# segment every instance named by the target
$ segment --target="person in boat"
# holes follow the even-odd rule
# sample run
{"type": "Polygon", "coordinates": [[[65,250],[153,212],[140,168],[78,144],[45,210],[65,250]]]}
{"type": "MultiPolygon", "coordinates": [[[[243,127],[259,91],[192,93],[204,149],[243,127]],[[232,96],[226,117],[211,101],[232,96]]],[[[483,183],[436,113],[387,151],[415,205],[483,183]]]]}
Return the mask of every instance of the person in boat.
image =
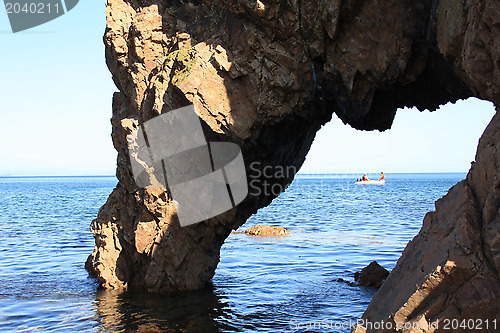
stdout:
{"type": "Polygon", "coordinates": [[[360,179],[363,181],[369,181],[369,180],[366,174],[363,174],[362,178],[360,179]]]}
{"type": "Polygon", "coordinates": [[[377,180],[381,181],[379,180],[385,180],[385,176],[384,172],[381,172],[381,177],[377,180]]]}

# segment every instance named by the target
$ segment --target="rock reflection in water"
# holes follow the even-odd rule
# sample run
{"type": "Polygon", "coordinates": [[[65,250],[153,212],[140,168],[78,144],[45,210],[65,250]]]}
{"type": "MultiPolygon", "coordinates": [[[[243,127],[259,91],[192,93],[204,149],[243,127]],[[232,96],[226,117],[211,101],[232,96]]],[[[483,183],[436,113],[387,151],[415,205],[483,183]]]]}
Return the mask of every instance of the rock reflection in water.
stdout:
{"type": "Polygon", "coordinates": [[[208,287],[202,290],[168,296],[162,296],[154,294],[114,290],[99,290],[96,296],[95,309],[99,318],[100,330],[118,332],[175,332],[218,332],[223,324],[217,322],[217,318],[227,317],[229,308],[224,305],[223,297],[217,295],[212,287],[208,287]]]}

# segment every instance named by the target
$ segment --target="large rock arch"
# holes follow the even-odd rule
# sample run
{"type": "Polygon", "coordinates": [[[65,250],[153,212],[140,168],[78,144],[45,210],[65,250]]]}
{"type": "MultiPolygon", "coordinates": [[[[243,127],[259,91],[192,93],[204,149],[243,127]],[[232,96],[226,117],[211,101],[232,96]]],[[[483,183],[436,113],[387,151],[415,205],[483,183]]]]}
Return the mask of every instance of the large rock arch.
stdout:
{"type": "MultiPolygon", "coordinates": [[[[499,47],[500,9],[494,0],[430,1],[389,0],[385,1],[336,0],[301,1],[297,0],[215,1],[107,0],[107,29],[104,37],[107,63],[119,92],[113,98],[113,143],[118,152],[117,173],[119,183],[90,226],[97,244],[86,265],[106,288],[138,288],[161,293],[200,288],[212,277],[217,266],[220,248],[231,231],[244,223],[249,216],[272,201],[273,195],[250,196],[235,209],[201,223],[183,228],[179,224],[168,191],[139,189],[133,180],[127,146],[127,135],[141,123],[158,115],[192,103],[203,122],[205,134],[211,141],[232,141],[241,146],[246,166],[258,161],[261,166],[301,167],[317,130],[335,113],[345,122],[360,130],[390,129],[397,108],[406,106],[434,110],[441,104],[473,96],[499,103],[499,47]]],[[[474,193],[476,218],[496,221],[499,204],[495,186],[490,190],[490,179],[496,180],[498,169],[495,164],[481,162],[484,167],[474,167],[465,183],[456,189],[465,200],[472,200],[463,193],[474,193]]],[[[489,236],[485,235],[481,248],[490,264],[488,269],[498,269],[498,222],[489,236]]],[[[484,151],[491,151],[490,144],[496,144],[496,116],[482,140],[484,148],[478,152],[478,164],[484,151]]],[[[391,316],[394,312],[379,310],[376,296],[366,315],[369,320],[391,316]]],[[[270,180],[284,186],[292,180],[292,174],[270,180]]],[[[400,318],[410,320],[422,309],[417,308],[400,318]]],[[[447,223],[458,216],[445,214],[437,220],[447,223]]],[[[481,236],[486,225],[476,223],[476,230],[481,236]]],[[[441,264],[437,264],[418,274],[424,276],[441,264]]],[[[498,287],[498,275],[491,275],[498,287]]]]}

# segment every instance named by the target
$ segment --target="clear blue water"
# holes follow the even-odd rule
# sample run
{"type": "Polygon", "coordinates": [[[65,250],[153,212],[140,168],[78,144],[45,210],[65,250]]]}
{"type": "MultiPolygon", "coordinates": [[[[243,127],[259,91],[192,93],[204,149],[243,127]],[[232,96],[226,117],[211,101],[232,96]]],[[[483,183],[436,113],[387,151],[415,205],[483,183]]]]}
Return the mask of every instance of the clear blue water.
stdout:
{"type": "Polygon", "coordinates": [[[444,195],[450,187],[463,178],[466,174],[388,174],[386,186],[354,186],[352,177],[300,177],[271,205],[261,210],[226,241],[221,252],[221,260],[212,286],[200,291],[166,297],[125,292],[98,290],[96,281],[88,276],[83,264],[95,245],[88,226],[117,182],[114,177],[10,178],[0,178],[0,332],[30,332],[35,330],[55,332],[79,331],[96,332],[228,332],[279,331],[302,332],[331,331],[348,332],[347,325],[362,314],[374,293],[374,289],[351,285],[353,273],[375,260],[388,269],[393,268],[407,242],[418,233],[425,213],[434,209],[434,201],[444,195]],[[258,223],[284,227],[292,231],[289,236],[281,238],[261,238],[244,235],[243,230],[258,223]]]}

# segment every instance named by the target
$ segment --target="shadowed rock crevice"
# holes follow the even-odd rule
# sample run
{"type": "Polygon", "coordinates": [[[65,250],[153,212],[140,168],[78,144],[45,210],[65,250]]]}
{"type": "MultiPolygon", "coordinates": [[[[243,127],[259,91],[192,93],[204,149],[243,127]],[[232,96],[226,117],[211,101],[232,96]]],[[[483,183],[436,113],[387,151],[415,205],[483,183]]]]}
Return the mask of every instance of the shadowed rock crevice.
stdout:
{"type": "MultiPolygon", "coordinates": [[[[180,228],[173,201],[167,191],[140,188],[134,183],[127,146],[138,142],[134,134],[143,123],[159,115],[193,103],[208,141],[229,141],[240,145],[248,173],[253,162],[261,168],[300,168],[319,128],[335,114],[346,123],[363,130],[385,130],[391,126],[397,108],[406,106],[434,110],[441,104],[474,95],[498,103],[498,63],[497,4],[493,1],[406,1],[396,0],[373,2],[349,0],[281,1],[159,1],[107,0],[107,29],[104,37],[107,64],[119,91],[113,97],[112,135],[114,146],[118,152],[117,169],[118,185],[90,227],[96,239],[96,246],[86,266],[107,289],[127,287],[163,293],[200,288],[210,280],[218,263],[220,248],[230,232],[243,224],[249,216],[270,203],[277,194],[264,192],[264,180],[284,188],[293,180],[294,174],[258,178],[256,183],[263,191],[259,194],[250,194],[240,205],[225,213],[195,225],[180,228]]],[[[494,178],[496,166],[486,165],[472,169],[470,176],[478,179],[458,186],[453,201],[469,202],[472,186],[480,207],[486,201],[482,228],[473,218],[460,219],[459,207],[442,199],[447,215],[430,214],[424,222],[424,231],[440,234],[454,218],[458,228],[470,228],[472,236],[481,229],[490,261],[496,264],[499,246],[494,223],[484,221],[496,219],[497,195],[482,194],[484,175],[478,171],[487,168],[494,178]]],[[[441,256],[411,277],[422,284],[426,279],[425,274],[450,275],[453,283],[460,280],[462,268],[449,261],[445,250],[435,252],[441,256]]],[[[398,276],[423,259],[417,256],[403,268],[398,268],[406,260],[401,259],[391,276],[398,276]]],[[[499,279],[484,270],[479,253],[473,265],[491,282],[499,279]]],[[[391,299],[393,304],[403,304],[415,290],[409,289],[391,299]]],[[[471,236],[467,248],[476,253],[480,239],[471,236]]],[[[440,237],[426,238],[431,246],[440,237]]],[[[438,312],[448,307],[435,305],[438,312]]],[[[438,304],[452,304],[447,299],[438,304]]],[[[381,291],[389,284],[390,276],[381,291]]]]}

